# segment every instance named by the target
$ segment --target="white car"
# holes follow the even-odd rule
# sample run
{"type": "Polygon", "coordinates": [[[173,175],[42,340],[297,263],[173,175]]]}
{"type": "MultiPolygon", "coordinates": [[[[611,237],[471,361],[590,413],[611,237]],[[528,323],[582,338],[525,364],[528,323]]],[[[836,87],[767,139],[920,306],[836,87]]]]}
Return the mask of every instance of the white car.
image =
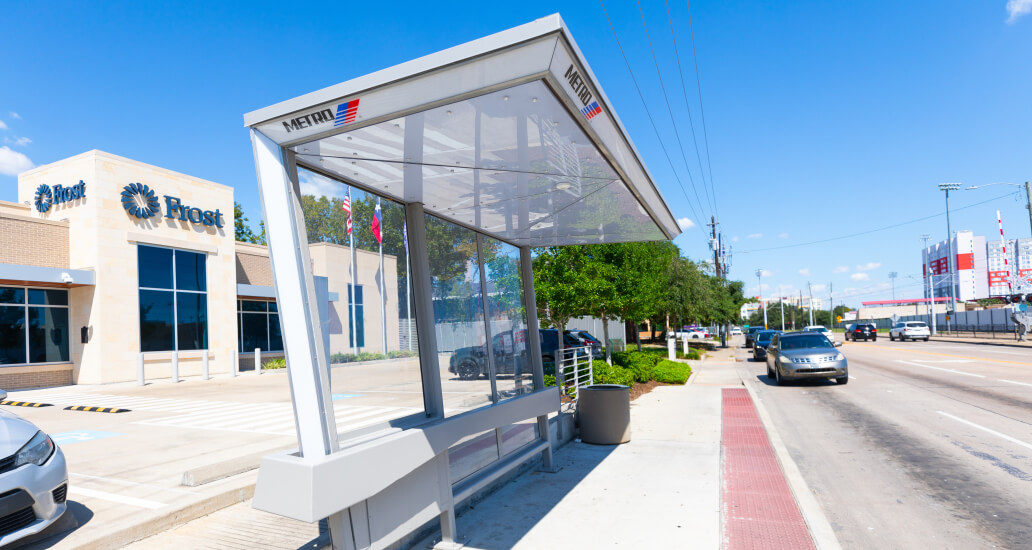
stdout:
{"type": "Polygon", "coordinates": [[[834,344],[835,343],[834,334],[833,332],[822,325],[813,325],[811,326],[807,326],[803,328],[803,331],[808,332],[818,332],[824,335],[830,341],[834,344]]]}
{"type": "MultiPolygon", "coordinates": [[[[0,490],[0,547],[4,547],[13,542],[42,531],[58,520],[67,510],[66,498],[68,483],[68,471],[63,453],[50,437],[30,422],[6,410],[0,410],[0,490]]],[[[0,390],[0,400],[6,399],[6,392],[0,390]]]]}
{"type": "Polygon", "coordinates": [[[731,335],[733,336],[742,335],[742,329],[738,327],[735,327],[731,329],[731,335]]]}
{"type": "Polygon", "coordinates": [[[920,340],[929,341],[930,337],[930,330],[926,323],[919,321],[908,321],[906,322],[897,322],[889,331],[890,340],[894,342],[897,338],[901,341],[922,339],[920,340]]]}

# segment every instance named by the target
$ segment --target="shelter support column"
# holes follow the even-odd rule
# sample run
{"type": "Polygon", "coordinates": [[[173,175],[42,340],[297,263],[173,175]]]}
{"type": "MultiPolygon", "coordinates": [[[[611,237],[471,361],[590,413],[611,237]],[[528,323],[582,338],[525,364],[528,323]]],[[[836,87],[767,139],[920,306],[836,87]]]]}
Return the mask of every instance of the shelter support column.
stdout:
{"type": "MultiPolygon", "coordinates": [[[[527,317],[527,349],[533,373],[534,387],[539,391],[544,390],[544,381],[543,364],[541,356],[541,347],[535,295],[531,253],[529,246],[520,246],[520,260],[524,291],[525,308],[527,317]]],[[[542,470],[552,472],[556,471],[553,461],[553,443],[547,413],[537,417],[537,421],[540,437],[549,443],[542,452],[542,470]]]]}

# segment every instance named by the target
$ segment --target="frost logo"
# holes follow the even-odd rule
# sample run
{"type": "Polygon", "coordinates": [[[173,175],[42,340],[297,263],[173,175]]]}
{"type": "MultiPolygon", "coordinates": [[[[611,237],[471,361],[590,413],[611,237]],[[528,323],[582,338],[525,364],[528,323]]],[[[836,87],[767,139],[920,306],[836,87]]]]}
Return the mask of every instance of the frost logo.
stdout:
{"type": "Polygon", "coordinates": [[[46,184],[41,184],[37,189],[34,198],[34,203],[38,212],[43,213],[49,211],[53,202],[53,195],[50,187],[46,184]]]}
{"type": "Polygon", "coordinates": [[[121,200],[123,207],[127,212],[130,215],[140,219],[148,219],[160,214],[159,202],[156,193],[146,185],[139,183],[131,183],[123,188],[121,195],[121,200]]]}
{"type": "Polygon", "coordinates": [[[56,204],[60,204],[85,197],[85,184],[81,179],[78,184],[66,187],[61,185],[56,185],[52,188],[46,184],[42,184],[38,187],[34,196],[34,204],[38,212],[43,213],[49,211],[52,206],[56,204]]]}

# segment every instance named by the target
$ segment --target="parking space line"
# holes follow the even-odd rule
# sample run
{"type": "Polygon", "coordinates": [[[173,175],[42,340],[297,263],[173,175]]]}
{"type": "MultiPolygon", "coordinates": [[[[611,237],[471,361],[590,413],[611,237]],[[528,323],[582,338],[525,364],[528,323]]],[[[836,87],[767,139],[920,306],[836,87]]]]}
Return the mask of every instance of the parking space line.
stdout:
{"type": "Polygon", "coordinates": [[[968,376],[982,378],[986,378],[986,376],[978,374],[969,373],[952,369],[942,368],[910,361],[901,360],[897,360],[897,362],[920,367],[958,374],[968,376]]]}
{"type": "Polygon", "coordinates": [[[1032,444],[1028,443],[1007,435],[985,427],[949,414],[942,411],[937,411],[939,414],[970,426],[981,430],[1029,449],[1032,449],[1032,444]]]}
{"type": "Polygon", "coordinates": [[[71,494],[75,494],[107,501],[149,509],[158,509],[166,506],[166,504],[160,502],[121,495],[91,489],[87,489],[71,485],[68,490],[71,494]]]}
{"type": "Polygon", "coordinates": [[[198,492],[184,489],[173,488],[169,488],[143,483],[129,481],[92,475],[70,472],[69,475],[93,480],[97,480],[110,483],[131,486],[145,487],[169,492],[193,495],[199,494],[198,492]]]}

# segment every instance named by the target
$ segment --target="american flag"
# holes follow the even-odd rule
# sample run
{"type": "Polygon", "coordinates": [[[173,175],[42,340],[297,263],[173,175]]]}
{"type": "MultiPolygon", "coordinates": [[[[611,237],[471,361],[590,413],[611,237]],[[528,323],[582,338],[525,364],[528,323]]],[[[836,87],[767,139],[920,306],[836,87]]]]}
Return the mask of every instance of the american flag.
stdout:
{"type": "Polygon", "coordinates": [[[352,234],[353,221],[352,223],[352,213],[350,192],[350,188],[348,188],[346,195],[343,201],[342,209],[347,213],[347,220],[346,224],[347,232],[347,236],[352,234]]]}

